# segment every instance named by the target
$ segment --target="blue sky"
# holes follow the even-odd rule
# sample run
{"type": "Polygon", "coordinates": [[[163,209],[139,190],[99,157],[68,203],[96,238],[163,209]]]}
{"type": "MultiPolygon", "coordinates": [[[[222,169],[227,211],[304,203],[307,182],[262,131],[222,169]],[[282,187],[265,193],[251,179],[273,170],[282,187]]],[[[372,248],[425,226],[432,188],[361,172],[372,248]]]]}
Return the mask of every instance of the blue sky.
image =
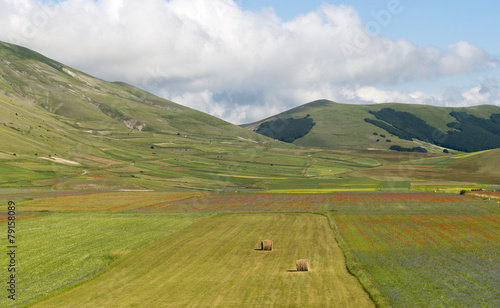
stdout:
{"type": "Polygon", "coordinates": [[[238,124],[255,121],[317,99],[325,98],[344,103],[359,104],[395,102],[444,106],[469,106],[481,104],[500,104],[500,42],[498,38],[500,1],[487,0],[471,1],[387,0],[300,1],[226,0],[26,0],[20,1],[0,0],[0,40],[26,46],[75,68],[109,81],[124,81],[171,100],[238,124]]]}
{"type": "MultiPolygon", "coordinates": [[[[419,0],[397,0],[392,3],[402,11],[398,14],[392,15],[389,24],[381,27],[380,34],[395,40],[404,39],[423,47],[434,46],[445,48],[450,44],[465,40],[488,51],[491,55],[500,58],[500,41],[497,36],[500,28],[500,1],[493,0],[465,1],[458,1],[443,0],[439,1],[419,0]]],[[[377,22],[376,17],[382,11],[388,11],[389,0],[359,0],[337,1],[313,0],[306,1],[296,0],[285,1],[275,0],[239,0],[235,1],[244,9],[256,12],[272,8],[282,20],[290,20],[302,14],[317,10],[324,4],[345,5],[354,7],[365,25],[371,22],[377,22]]],[[[408,89],[414,87],[420,87],[424,89],[434,89],[438,87],[446,87],[454,83],[469,84],[476,82],[476,80],[493,75],[500,78],[500,72],[496,69],[486,71],[472,78],[468,76],[457,76],[443,80],[439,84],[434,80],[427,83],[423,80],[416,85],[412,84],[399,87],[408,89]]],[[[381,88],[388,89],[388,87],[381,86],[381,88]]]]}
{"type": "MultiPolygon", "coordinates": [[[[465,1],[457,1],[443,0],[439,1],[419,0],[400,0],[395,2],[402,8],[402,12],[393,16],[390,24],[383,28],[382,34],[394,39],[406,39],[422,46],[433,45],[443,48],[448,44],[464,40],[491,51],[495,56],[500,56],[500,42],[497,38],[500,27],[500,1],[491,0],[465,1]]],[[[337,5],[346,5],[354,7],[365,24],[374,20],[372,13],[386,10],[390,0],[359,0],[337,1],[310,0],[306,1],[296,0],[283,1],[275,0],[237,0],[236,2],[244,9],[258,12],[263,9],[272,7],[278,16],[286,20],[290,20],[301,14],[316,10],[326,3],[337,5]]]]}

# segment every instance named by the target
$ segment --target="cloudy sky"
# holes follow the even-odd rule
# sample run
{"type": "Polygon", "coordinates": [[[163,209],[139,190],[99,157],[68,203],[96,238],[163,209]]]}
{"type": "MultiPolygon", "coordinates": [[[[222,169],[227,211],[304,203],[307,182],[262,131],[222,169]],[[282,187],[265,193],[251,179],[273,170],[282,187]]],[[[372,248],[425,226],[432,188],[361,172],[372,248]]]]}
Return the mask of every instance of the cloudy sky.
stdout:
{"type": "Polygon", "coordinates": [[[324,98],[343,103],[359,104],[393,102],[457,106],[488,104],[500,105],[500,42],[498,38],[500,1],[494,0],[439,1],[413,0],[286,0],[68,0],[64,1],[36,0],[0,0],[0,40],[25,46],[68,65],[108,81],[124,81],[163,97],[237,124],[252,122],[314,100],[324,98]]]}

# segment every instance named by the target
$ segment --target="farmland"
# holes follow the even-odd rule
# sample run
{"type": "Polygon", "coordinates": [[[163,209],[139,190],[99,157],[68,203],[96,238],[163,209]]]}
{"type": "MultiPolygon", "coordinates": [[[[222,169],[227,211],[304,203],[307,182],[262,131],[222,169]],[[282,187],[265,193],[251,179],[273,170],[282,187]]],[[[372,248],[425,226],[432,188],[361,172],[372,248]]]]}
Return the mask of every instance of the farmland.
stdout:
{"type": "Polygon", "coordinates": [[[234,306],[259,303],[265,306],[280,302],[283,306],[330,306],[339,301],[342,307],[367,307],[375,303],[380,306],[455,306],[459,305],[492,307],[498,306],[500,261],[500,205],[497,200],[491,201],[466,195],[425,192],[412,193],[350,192],[326,194],[283,194],[252,192],[145,192],[28,193],[17,195],[19,226],[20,268],[19,303],[49,307],[68,306],[105,306],[119,299],[124,306],[140,304],[183,306],[234,306]],[[310,258],[312,271],[307,273],[294,273],[294,261],[303,258],[310,258]],[[262,239],[273,239],[275,249],[267,255],[258,250],[262,239]],[[167,291],[173,289],[183,291],[172,294],[167,291]]]}
{"type": "Polygon", "coordinates": [[[499,277],[500,267],[500,207],[497,202],[473,201],[453,203],[430,203],[414,206],[407,204],[379,204],[363,205],[357,208],[342,207],[341,212],[330,217],[335,220],[341,245],[348,254],[351,271],[357,274],[367,289],[375,289],[374,293],[379,294],[378,302],[395,307],[429,306],[438,307],[454,307],[458,306],[475,307],[498,307],[500,303],[499,277]]]}
{"type": "MultiPolygon", "coordinates": [[[[173,214],[162,215],[105,213],[52,213],[42,212],[41,215],[35,216],[18,215],[19,220],[17,225],[18,253],[17,260],[19,264],[17,277],[19,282],[17,289],[19,295],[16,304],[31,302],[44,296],[55,292],[66,286],[80,282],[98,273],[109,266],[113,261],[134,251],[156,239],[166,236],[202,217],[202,215],[194,213],[189,215],[173,214]]],[[[5,307],[12,302],[6,295],[0,298],[0,306],[5,307]]],[[[7,274],[7,267],[5,261],[1,271],[7,274]]]]}
{"type": "Polygon", "coordinates": [[[211,306],[245,307],[251,305],[301,307],[307,306],[324,307],[339,305],[346,307],[373,307],[371,301],[354,277],[348,274],[341,250],[337,247],[327,220],[324,216],[309,214],[227,214],[205,219],[177,233],[145,247],[97,278],[41,303],[34,307],[101,306],[132,306],[136,305],[194,307],[211,306]],[[308,257],[311,261],[311,272],[303,273],[295,272],[295,260],[308,257]],[[270,252],[260,251],[260,240],[265,238],[274,239],[274,250],[270,252]]]}
{"type": "Polygon", "coordinates": [[[439,202],[462,202],[476,200],[471,197],[453,194],[425,193],[365,193],[361,192],[334,194],[287,194],[239,192],[233,193],[193,192],[112,192],[108,193],[90,193],[56,196],[32,200],[21,203],[21,209],[28,211],[119,211],[150,212],[219,211],[321,211],[335,208],[349,201],[353,208],[367,202],[408,202],[412,203],[439,202]]]}
{"type": "MultiPolygon", "coordinates": [[[[22,47],[0,42],[0,140],[0,204],[15,202],[16,210],[0,211],[0,223],[4,239],[9,232],[4,246],[16,244],[14,253],[3,253],[2,280],[5,284],[12,264],[16,265],[15,280],[16,302],[10,300],[4,283],[0,306],[35,306],[54,307],[81,306],[208,306],[415,307],[464,306],[499,307],[500,205],[500,148],[470,153],[442,147],[425,136],[404,139],[366,121],[387,108],[427,122],[450,138],[471,127],[489,129],[498,124],[499,107],[486,105],[467,108],[439,108],[406,104],[346,105],[323,100],[298,107],[280,115],[311,118],[316,124],[309,134],[289,144],[255,133],[256,125],[238,126],[161,98],[121,82],[108,83],[22,47]],[[424,147],[429,153],[407,153],[387,150],[394,145],[405,148],[424,147]],[[295,260],[309,258],[311,271],[295,272],[295,260]],[[258,249],[262,239],[273,239],[275,250],[266,253],[258,249]],[[457,111],[477,120],[457,125],[457,111]]],[[[470,143],[488,143],[492,134],[475,133],[468,132],[470,143]]]]}

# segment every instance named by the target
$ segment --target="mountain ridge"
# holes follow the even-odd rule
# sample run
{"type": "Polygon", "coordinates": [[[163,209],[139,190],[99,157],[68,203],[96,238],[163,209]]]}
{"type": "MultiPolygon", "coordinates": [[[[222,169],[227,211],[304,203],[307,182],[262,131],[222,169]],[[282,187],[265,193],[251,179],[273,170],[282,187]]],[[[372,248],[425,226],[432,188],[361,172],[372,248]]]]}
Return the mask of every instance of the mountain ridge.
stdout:
{"type": "MultiPolygon", "coordinates": [[[[500,178],[497,173],[482,172],[498,165],[495,150],[488,154],[466,157],[444,154],[441,146],[418,140],[405,140],[388,134],[384,130],[365,121],[367,117],[377,119],[375,114],[385,108],[393,108],[398,112],[411,111],[437,130],[458,129],[446,125],[458,119],[449,113],[466,111],[484,120],[474,120],[466,125],[479,124],[488,130],[495,131],[495,127],[484,121],[499,109],[493,106],[447,109],[429,106],[394,104],[366,105],[351,105],[321,100],[297,107],[281,115],[298,119],[290,124],[301,127],[296,133],[292,144],[278,141],[254,132],[256,124],[244,128],[156,96],[124,82],[108,82],[79,71],[25,48],[0,42],[0,137],[3,142],[0,152],[0,187],[76,191],[85,190],[212,190],[261,189],[273,191],[315,191],[315,182],[328,192],[353,187],[364,190],[368,184],[371,190],[410,188],[410,181],[425,179],[426,175],[435,180],[461,177],[465,174],[473,174],[479,183],[495,183],[500,178]],[[401,149],[424,147],[432,153],[408,153],[389,151],[394,144],[401,149]],[[399,173],[402,164],[418,169],[413,175],[399,173]],[[418,158],[424,161],[414,166],[413,161],[418,158]],[[305,128],[311,131],[303,136],[305,128]]],[[[388,118],[387,125],[398,126],[388,118]]]]}
{"type": "Polygon", "coordinates": [[[466,107],[445,107],[397,103],[371,104],[363,105],[345,104],[322,99],[305,104],[259,121],[243,125],[241,126],[257,132],[261,124],[278,119],[299,118],[309,115],[316,124],[307,135],[294,141],[295,145],[341,148],[375,148],[388,150],[395,144],[404,148],[412,148],[424,144],[428,150],[436,152],[446,149],[450,150],[471,152],[500,147],[500,135],[496,132],[500,130],[498,118],[500,114],[500,107],[492,105],[485,105],[466,107]],[[471,130],[491,135],[495,131],[495,142],[488,145],[479,144],[475,147],[461,147],[457,145],[460,138],[468,138],[469,143],[475,142],[474,135],[471,130]],[[410,123],[417,127],[417,123],[427,123],[426,136],[413,133],[408,135],[402,134],[412,130],[410,123]],[[398,118],[406,116],[411,120],[406,123],[399,123],[399,126],[408,126],[403,129],[395,127],[398,118]],[[399,117],[392,116],[392,121],[387,117],[378,116],[383,112],[387,113],[391,110],[399,117]],[[492,117],[491,122],[484,122],[492,117]],[[484,131],[484,127],[492,131],[484,131]]]}
{"type": "Polygon", "coordinates": [[[2,107],[6,110],[18,110],[7,117],[5,113],[1,123],[12,123],[14,113],[22,114],[19,108],[7,107],[9,103],[16,101],[23,102],[28,109],[38,109],[33,114],[43,114],[84,133],[90,130],[115,131],[127,129],[163,134],[202,134],[206,137],[216,138],[222,135],[237,137],[254,138],[256,135],[223,120],[156,96],[131,85],[121,82],[107,82],[84,73],[23,47],[0,42],[0,92],[3,96],[2,107]],[[48,112],[42,112],[39,107],[48,112]]]}

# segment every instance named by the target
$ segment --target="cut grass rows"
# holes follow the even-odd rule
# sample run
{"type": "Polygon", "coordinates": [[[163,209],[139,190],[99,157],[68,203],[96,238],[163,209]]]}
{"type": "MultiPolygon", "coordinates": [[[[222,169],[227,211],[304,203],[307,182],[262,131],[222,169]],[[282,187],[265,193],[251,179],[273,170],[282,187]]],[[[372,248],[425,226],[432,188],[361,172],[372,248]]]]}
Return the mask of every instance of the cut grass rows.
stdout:
{"type": "Polygon", "coordinates": [[[121,306],[222,307],[274,306],[293,307],[373,307],[372,302],[354,277],[347,273],[342,252],[336,243],[325,216],[310,214],[274,214],[225,214],[202,220],[185,229],[145,247],[108,271],[88,282],[38,304],[36,307],[66,307],[70,306],[89,307],[121,306]],[[311,272],[296,272],[295,260],[307,258],[311,261],[311,272]],[[261,251],[260,246],[262,239],[273,239],[274,251],[261,251]]]}
{"type": "MultiPolygon", "coordinates": [[[[106,268],[116,259],[133,251],[154,240],[172,233],[205,215],[199,213],[183,214],[152,214],[90,213],[78,212],[80,213],[60,213],[48,214],[34,219],[22,220],[17,221],[16,228],[17,251],[16,260],[18,264],[16,275],[17,283],[17,296],[15,304],[27,303],[52,293],[63,287],[77,283],[106,268]]],[[[3,295],[0,299],[0,307],[6,307],[13,302],[3,295]]],[[[8,273],[5,259],[2,268],[2,273],[8,273]]],[[[2,229],[7,230],[6,223],[2,223],[2,229]]],[[[6,293],[5,289],[2,294],[6,293]]]]}

